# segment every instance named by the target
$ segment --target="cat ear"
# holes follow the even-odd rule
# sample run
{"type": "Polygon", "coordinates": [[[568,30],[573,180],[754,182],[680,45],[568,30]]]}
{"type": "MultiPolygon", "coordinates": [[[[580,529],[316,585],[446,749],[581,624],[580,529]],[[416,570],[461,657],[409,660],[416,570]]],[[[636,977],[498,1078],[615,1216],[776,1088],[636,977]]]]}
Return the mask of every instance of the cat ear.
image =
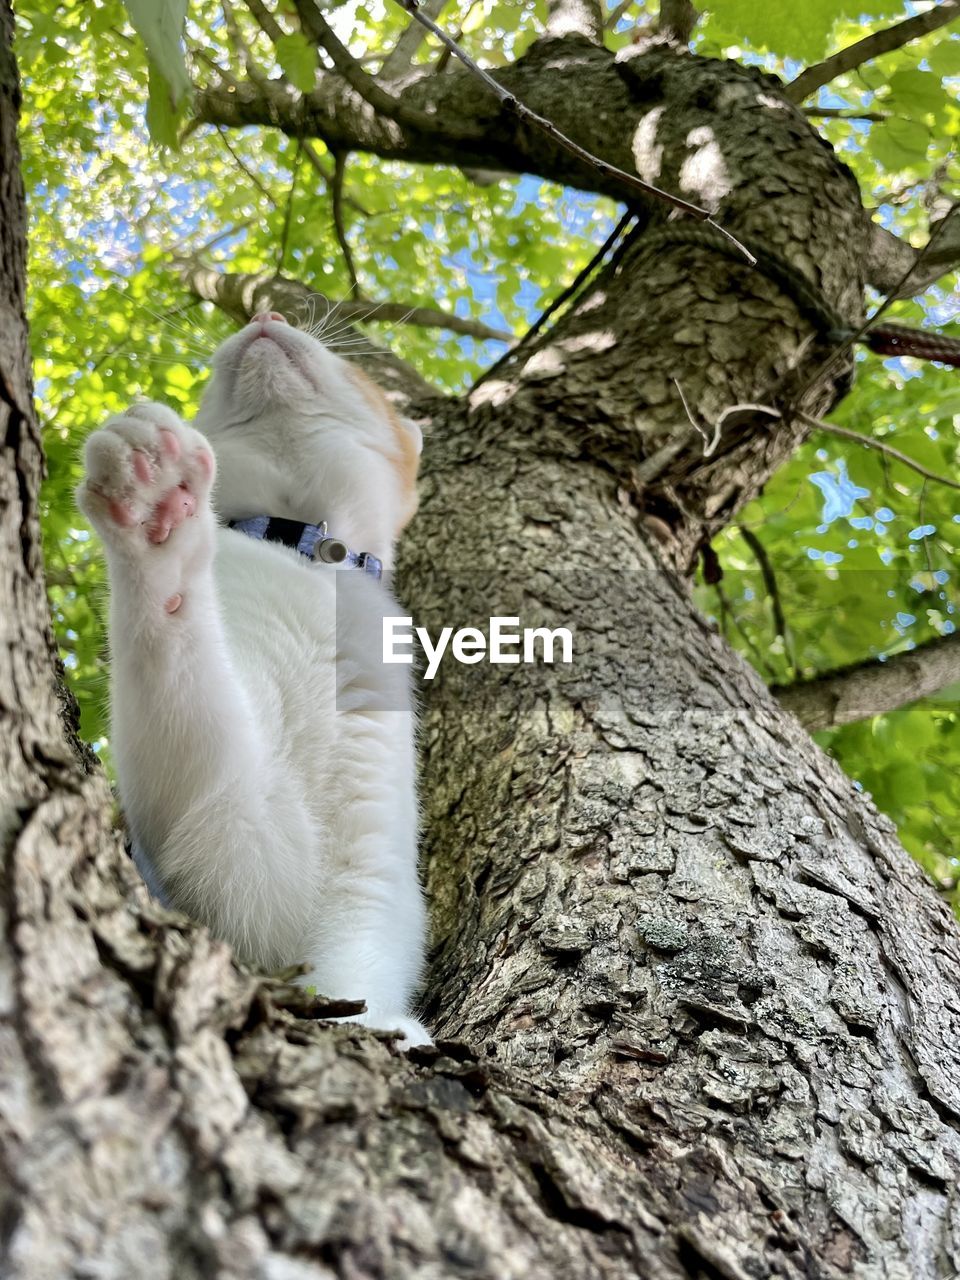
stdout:
{"type": "Polygon", "coordinates": [[[399,415],[398,419],[401,427],[409,437],[418,455],[422,452],[423,438],[422,431],[419,425],[411,419],[399,415]]]}

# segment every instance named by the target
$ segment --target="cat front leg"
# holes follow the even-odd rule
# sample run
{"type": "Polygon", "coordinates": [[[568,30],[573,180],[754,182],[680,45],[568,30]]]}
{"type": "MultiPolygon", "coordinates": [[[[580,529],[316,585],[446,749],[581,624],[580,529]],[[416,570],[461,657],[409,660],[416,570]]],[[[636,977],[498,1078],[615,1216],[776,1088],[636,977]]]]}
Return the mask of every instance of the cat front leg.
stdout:
{"type": "Polygon", "coordinates": [[[298,797],[287,795],[264,748],[246,691],[233,666],[221,616],[213,572],[217,533],[210,497],[215,470],[214,456],[206,439],[163,405],[144,403],[113,419],[87,440],[85,477],[77,501],[102,538],[106,550],[110,590],[111,736],[122,806],[135,841],[141,868],[174,904],[208,926],[252,963],[288,962],[310,887],[304,883],[302,850],[310,843],[298,797]]]}

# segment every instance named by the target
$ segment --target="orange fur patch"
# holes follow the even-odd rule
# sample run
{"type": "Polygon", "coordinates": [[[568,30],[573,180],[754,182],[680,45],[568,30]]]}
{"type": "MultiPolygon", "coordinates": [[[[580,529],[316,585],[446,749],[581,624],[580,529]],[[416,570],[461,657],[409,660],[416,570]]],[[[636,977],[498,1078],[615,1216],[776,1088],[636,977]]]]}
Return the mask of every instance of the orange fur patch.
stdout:
{"type": "Polygon", "coordinates": [[[416,482],[419,465],[419,451],[412,433],[404,427],[394,407],[375,383],[354,365],[347,365],[347,373],[375,412],[385,418],[391,427],[395,450],[385,454],[394,466],[401,484],[401,491],[405,499],[403,519],[398,532],[410,521],[418,506],[416,482]]]}

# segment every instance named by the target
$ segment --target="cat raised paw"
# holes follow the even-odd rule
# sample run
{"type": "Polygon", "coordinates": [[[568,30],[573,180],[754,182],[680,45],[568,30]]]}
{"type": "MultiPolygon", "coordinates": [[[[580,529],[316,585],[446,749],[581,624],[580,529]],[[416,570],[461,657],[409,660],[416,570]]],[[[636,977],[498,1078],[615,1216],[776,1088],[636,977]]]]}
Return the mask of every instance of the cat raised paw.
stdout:
{"type": "Polygon", "coordinates": [[[173,411],[161,404],[146,402],[136,404],[89,437],[85,450],[86,477],[77,494],[78,503],[109,547],[140,549],[165,544],[183,523],[209,512],[209,496],[215,470],[214,456],[203,435],[182,423],[173,411]]]}

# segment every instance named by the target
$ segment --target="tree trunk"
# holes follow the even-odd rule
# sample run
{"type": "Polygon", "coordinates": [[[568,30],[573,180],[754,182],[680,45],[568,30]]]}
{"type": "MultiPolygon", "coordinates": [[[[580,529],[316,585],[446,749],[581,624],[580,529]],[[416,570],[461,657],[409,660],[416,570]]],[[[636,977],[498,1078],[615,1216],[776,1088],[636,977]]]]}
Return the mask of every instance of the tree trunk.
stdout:
{"type": "MultiPolygon", "coordinates": [[[[646,540],[658,528],[672,565],[688,565],[702,539],[763,482],[797,437],[744,419],[710,461],[670,391],[673,376],[705,415],[753,398],[772,372],[813,368],[797,311],[768,284],[704,249],[632,247],[540,348],[472,395],[434,410],[421,513],[403,550],[402,586],[421,625],[470,625],[497,612],[575,632],[570,666],[443,666],[423,717],[425,849],[436,945],[427,994],[440,1047],[400,1057],[376,1034],[296,1016],[201,930],[148,902],[111,831],[106,784],[76,761],[60,726],[37,539],[38,433],[30,402],[23,304],[23,210],[13,133],[17,93],[8,53],[0,63],[0,419],[4,428],[0,562],[3,946],[0,953],[2,1275],[13,1277],[518,1277],[938,1277],[960,1272],[960,994],[957,928],[880,817],[693,610],[684,585],[646,540]]],[[[833,300],[855,296],[857,203],[840,165],[824,149],[797,142],[789,210],[765,203],[766,233],[814,254],[833,300]]],[[[755,220],[768,140],[745,131],[734,209],[755,220]]]]}

